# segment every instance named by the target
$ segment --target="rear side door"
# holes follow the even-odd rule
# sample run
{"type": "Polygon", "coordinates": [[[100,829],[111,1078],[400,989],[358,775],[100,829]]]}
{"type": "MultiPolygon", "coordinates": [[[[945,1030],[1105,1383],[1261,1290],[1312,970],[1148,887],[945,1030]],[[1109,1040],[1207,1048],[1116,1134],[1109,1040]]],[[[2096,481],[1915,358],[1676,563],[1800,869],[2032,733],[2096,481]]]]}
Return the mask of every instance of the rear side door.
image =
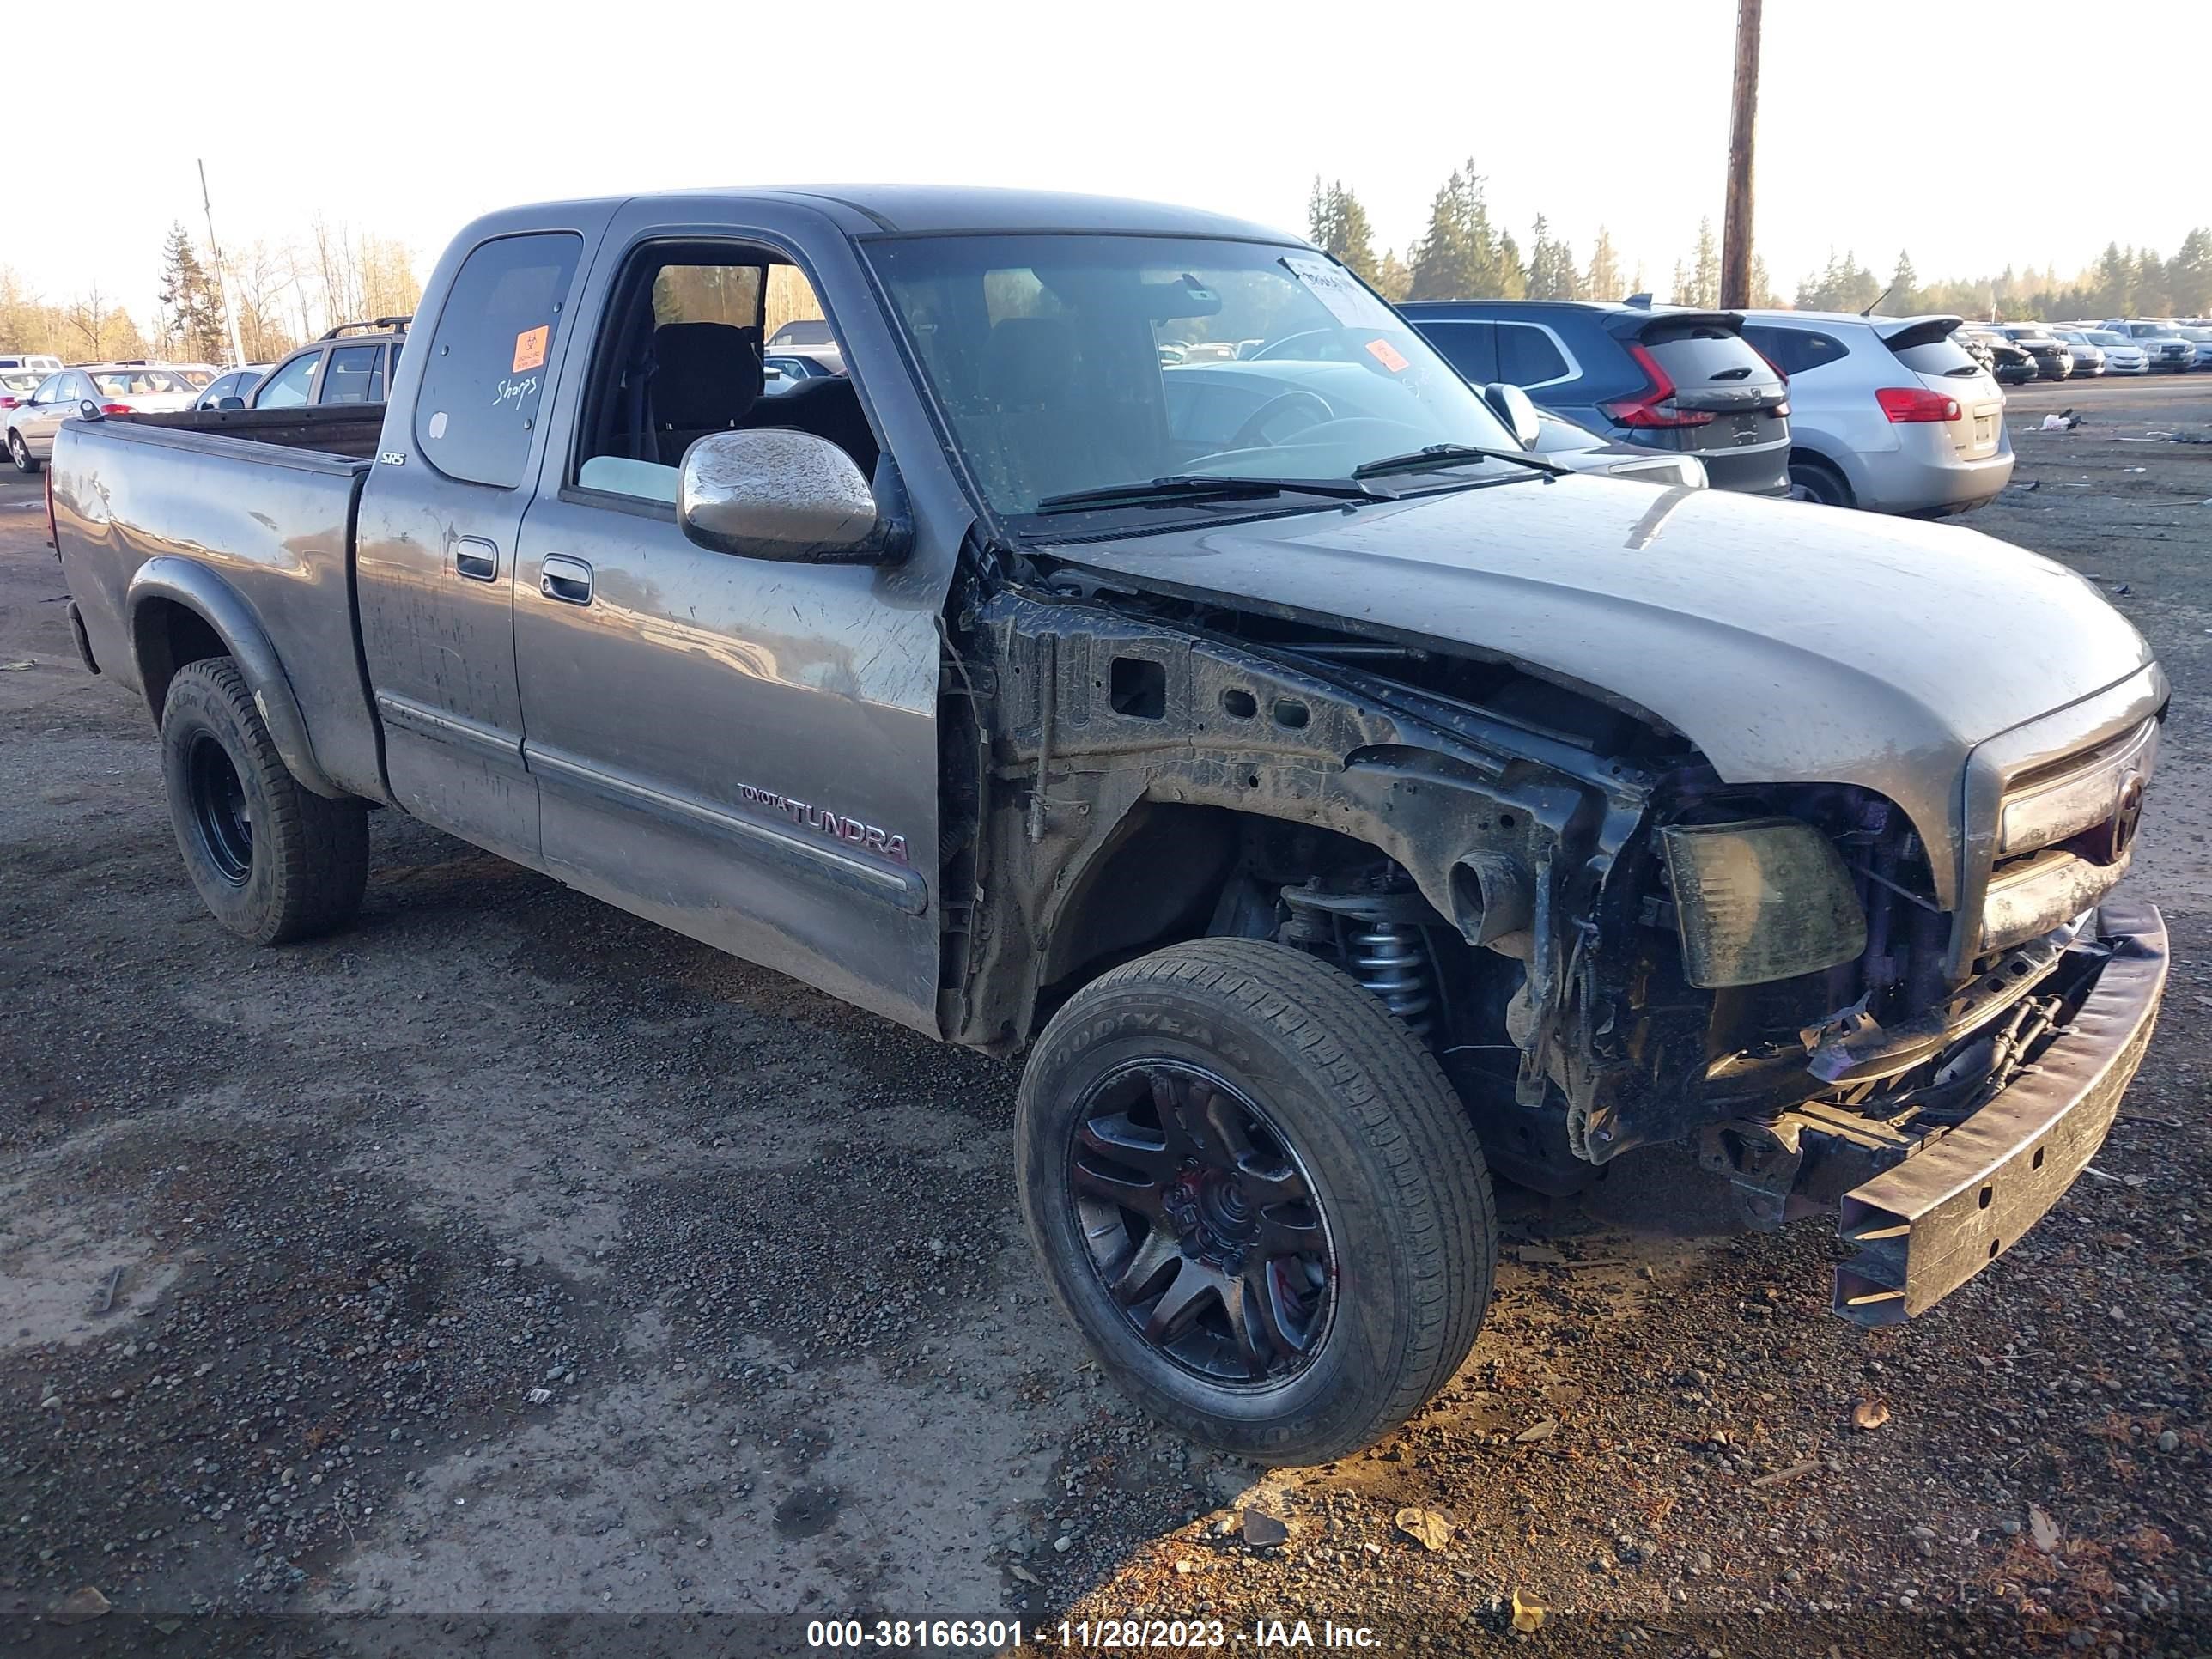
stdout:
{"type": "Polygon", "coordinates": [[[434,281],[437,321],[389,404],[379,455],[362,493],[356,558],[363,652],[385,735],[386,776],[394,799],[412,814],[509,857],[535,866],[539,859],[538,793],[522,760],[523,722],[516,682],[512,608],[516,536],[532,493],[550,383],[585,265],[586,227],[465,236],[447,254],[434,281]]]}
{"type": "Polygon", "coordinates": [[[1495,324],[1486,320],[1451,319],[1421,315],[1409,319],[1420,333],[1468,384],[1479,388],[1499,379],[1495,324]]]}

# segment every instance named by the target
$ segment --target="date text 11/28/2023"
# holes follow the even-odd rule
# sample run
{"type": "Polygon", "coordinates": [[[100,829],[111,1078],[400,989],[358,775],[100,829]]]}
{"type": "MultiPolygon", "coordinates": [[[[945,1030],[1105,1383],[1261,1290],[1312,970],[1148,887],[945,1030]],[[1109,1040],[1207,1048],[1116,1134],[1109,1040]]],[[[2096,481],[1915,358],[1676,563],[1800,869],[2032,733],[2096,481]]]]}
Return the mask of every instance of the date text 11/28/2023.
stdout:
{"type": "Polygon", "coordinates": [[[929,1651],[969,1649],[998,1655],[1023,1648],[1025,1640],[1035,1647],[1091,1650],[1224,1649],[1309,1649],[1373,1650],[1380,1644],[1371,1627],[1322,1621],[1266,1620],[1255,1622],[1249,1629],[1233,1628],[1218,1619],[1135,1619],[1070,1621],[1025,1626],[1020,1620],[811,1620],[806,1630],[809,1647],[819,1650],[903,1650],[929,1651]]]}

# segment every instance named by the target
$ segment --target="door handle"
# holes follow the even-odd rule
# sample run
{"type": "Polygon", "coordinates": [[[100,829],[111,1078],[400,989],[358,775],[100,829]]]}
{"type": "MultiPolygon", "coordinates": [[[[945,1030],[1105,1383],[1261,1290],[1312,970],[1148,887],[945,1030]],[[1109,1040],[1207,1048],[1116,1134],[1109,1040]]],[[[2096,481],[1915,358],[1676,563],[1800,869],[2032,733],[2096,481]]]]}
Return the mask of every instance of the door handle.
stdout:
{"type": "Polygon", "coordinates": [[[563,556],[549,556],[542,562],[540,591],[549,599],[572,605],[588,605],[592,599],[592,568],[582,560],[563,556]]]}
{"type": "Polygon", "coordinates": [[[498,573],[498,550],[494,544],[482,538],[464,537],[458,539],[454,546],[453,562],[457,574],[466,580],[488,583],[496,580],[498,573]]]}

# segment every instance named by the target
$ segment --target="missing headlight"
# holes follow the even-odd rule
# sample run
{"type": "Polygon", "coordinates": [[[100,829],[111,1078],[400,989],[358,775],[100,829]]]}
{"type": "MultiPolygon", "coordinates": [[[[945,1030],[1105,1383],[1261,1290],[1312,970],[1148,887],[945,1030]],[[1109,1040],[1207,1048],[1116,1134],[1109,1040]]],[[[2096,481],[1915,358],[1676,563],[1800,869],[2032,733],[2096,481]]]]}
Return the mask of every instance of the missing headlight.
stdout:
{"type": "Polygon", "coordinates": [[[1693,986],[1711,988],[1761,983],[1832,967],[1861,955],[1866,945],[1866,918],[1838,849],[1816,828],[1796,819],[1778,817],[1709,825],[1675,825],[1659,832],[1674,890],[1685,975],[1693,986]]]}

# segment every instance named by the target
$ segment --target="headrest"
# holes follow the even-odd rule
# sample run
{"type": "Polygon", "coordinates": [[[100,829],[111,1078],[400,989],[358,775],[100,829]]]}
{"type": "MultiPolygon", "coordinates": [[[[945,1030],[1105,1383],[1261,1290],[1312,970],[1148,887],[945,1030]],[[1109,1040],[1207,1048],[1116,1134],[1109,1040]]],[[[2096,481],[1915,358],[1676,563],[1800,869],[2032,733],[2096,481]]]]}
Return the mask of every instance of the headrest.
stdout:
{"type": "Polygon", "coordinates": [[[652,382],[653,417],[659,426],[684,430],[724,428],[746,416],[762,393],[763,378],[758,329],[713,322],[684,322],[658,325],[653,335],[654,372],[652,382]]]}

